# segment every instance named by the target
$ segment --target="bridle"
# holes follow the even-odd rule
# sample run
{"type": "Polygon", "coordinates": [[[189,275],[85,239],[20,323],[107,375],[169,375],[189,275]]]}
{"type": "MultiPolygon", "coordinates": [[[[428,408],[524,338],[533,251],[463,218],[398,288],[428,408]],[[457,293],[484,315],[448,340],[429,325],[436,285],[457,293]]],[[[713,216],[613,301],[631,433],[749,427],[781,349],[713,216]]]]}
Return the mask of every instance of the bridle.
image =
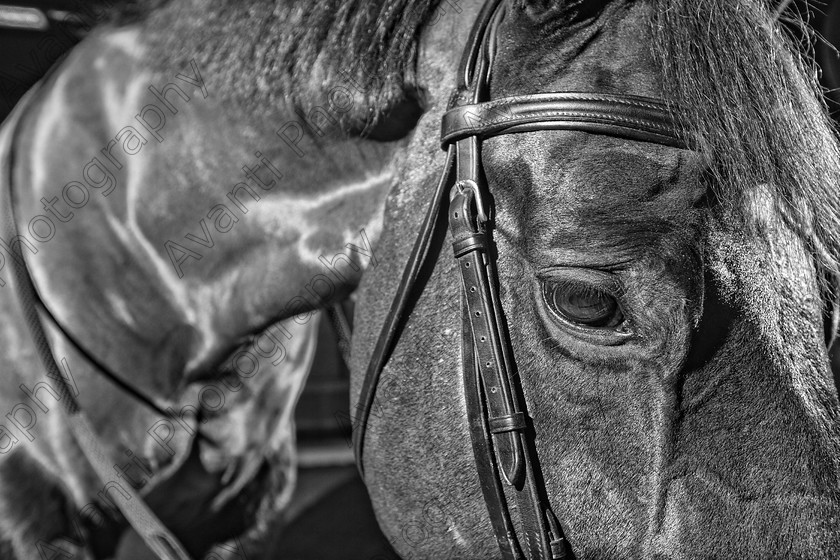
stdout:
{"type": "Polygon", "coordinates": [[[581,131],[685,149],[677,122],[662,101],[638,96],[572,92],[546,93],[489,100],[489,80],[496,44],[496,33],[505,12],[504,0],[490,0],[484,5],[471,31],[459,68],[458,87],[442,120],[441,143],[447,154],[442,174],[425,216],[364,377],[352,434],[357,463],[364,477],[363,454],[365,432],[381,374],[398,339],[422,272],[439,256],[431,251],[432,241],[446,226],[445,213],[462,279],[462,333],[461,354],[465,399],[475,462],[485,503],[501,554],[505,560],[566,558],[573,556],[550,504],[540,472],[533,425],[529,418],[500,300],[492,234],[494,226],[490,192],[482,171],[479,142],[495,136],[541,130],[581,131]],[[444,194],[449,191],[448,206],[444,204],[444,194]],[[508,506],[511,498],[517,506],[508,506]]]}

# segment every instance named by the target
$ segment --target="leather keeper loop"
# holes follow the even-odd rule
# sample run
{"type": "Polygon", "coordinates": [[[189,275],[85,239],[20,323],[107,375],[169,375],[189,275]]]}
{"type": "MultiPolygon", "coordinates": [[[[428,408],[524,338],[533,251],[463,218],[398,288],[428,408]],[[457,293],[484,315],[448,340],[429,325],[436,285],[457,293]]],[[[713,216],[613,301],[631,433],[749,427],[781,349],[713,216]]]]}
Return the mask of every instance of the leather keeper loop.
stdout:
{"type": "Polygon", "coordinates": [[[550,547],[552,554],[552,560],[563,560],[567,558],[566,549],[566,542],[564,538],[560,538],[550,542],[550,547]]]}
{"type": "Polygon", "coordinates": [[[523,431],[527,426],[525,416],[523,412],[517,412],[512,414],[498,417],[489,418],[488,422],[491,433],[496,434],[504,433],[514,431],[523,431]]]}
{"type": "Polygon", "coordinates": [[[486,235],[482,233],[475,233],[453,243],[453,249],[455,257],[459,258],[469,253],[477,250],[486,251],[486,235]]]}

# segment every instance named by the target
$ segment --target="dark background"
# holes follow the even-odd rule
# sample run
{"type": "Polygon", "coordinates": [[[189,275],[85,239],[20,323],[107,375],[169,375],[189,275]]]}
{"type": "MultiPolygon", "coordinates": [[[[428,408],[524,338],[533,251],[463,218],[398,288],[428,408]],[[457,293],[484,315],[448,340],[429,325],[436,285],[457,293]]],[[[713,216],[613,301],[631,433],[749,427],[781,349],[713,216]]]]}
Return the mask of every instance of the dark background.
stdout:
{"type": "Polygon", "coordinates": [[[819,37],[806,38],[798,31],[795,26],[789,25],[795,37],[799,38],[803,45],[803,50],[807,55],[815,57],[821,71],[820,81],[826,90],[829,108],[836,122],[840,122],[840,59],[837,52],[840,47],[840,0],[785,0],[778,3],[779,7],[784,10],[783,21],[787,19],[787,15],[798,13],[811,24],[819,37]]]}
{"type": "Polygon", "coordinates": [[[0,0],[0,87],[0,120],[4,119],[19,98],[63,53],[84,36],[86,29],[104,19],[101,3],[94,0],[52,0],[48,1],[16,0],[9,2],[0,0]],[[7,20],[19,12],[15,8],[37,9],[26,14],[34,20],[31,28],[15,25],[7,20]],[[38,26],[37,19],[41,20],[38,26]]]}

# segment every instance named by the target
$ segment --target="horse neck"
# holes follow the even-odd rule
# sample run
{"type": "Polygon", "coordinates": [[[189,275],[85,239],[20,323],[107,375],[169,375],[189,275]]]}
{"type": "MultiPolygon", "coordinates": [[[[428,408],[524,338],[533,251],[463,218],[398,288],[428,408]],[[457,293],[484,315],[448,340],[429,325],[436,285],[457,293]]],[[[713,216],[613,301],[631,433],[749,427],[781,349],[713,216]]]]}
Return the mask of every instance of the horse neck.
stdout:
{"type": "Polygon", "coordinates": [[[177,69],[168,76],[148,71],[139,37],[130,30],[105,31],[83,42],[48,83],[20,129],[15,183],[32,187],[17,189],[18,213],[25,243],[39,251],[29,259],[36,283],[54,314],[106,363],[120,361],[120,347],[136,348],[146,358],[132,365],[132,371],[164,369],[171,373],[170,386],[176,386],[184,369],[198,371],[212,366],[248,335],[280,319],[308,311],[348,292],[373,260],[371,246],[377,238],[393,145],[347,139],[327,142],[318,133],[330,125],[330,107],[302,116],[280,108],[267,108],[257,119],[219,105],[196,67],[177,69]],[[25,228],[39,214],[54,224],[55,234],[42,242],[25,228]],[[324,279],[313,289],[315,296],[305,290],[316,276],[324,279]]]}

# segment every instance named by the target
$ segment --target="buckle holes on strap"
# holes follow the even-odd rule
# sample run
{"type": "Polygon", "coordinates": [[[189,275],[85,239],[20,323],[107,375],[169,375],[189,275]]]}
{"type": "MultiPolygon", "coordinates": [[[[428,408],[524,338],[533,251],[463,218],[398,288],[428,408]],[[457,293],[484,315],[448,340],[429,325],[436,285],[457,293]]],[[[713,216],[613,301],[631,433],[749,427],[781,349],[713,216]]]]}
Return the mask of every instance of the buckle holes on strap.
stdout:
{"type": "Polygon", "coordinates": [[[456,218],[456,220],[459,216],[459,214],[456,210],[456,212],[454,212],[454,218],[456,218]]]}
{"type": "Polygon", "coordinates": [[[475,293],[476,291],[476,287],[472,286],[474,287],[470,287],[470,291],[471,293],[475,293]]]}
{"type": "Polygon", "coordinates": [[[476,317],[480,317],[481,315],[481,311],[476,311],[475,313],[476,317]]]}
{"type": "Polygon", "coordinates": [[[491,361],[487,361],[486,363],[486,367],[488,367],[488,368],[492,366],[492,362],[491,361]]]}
{"type": "Polygon", "coordinates": [[[480,339],[481,342],[486,342],[486,338],[485,336],[481,336],[480,339]]]}
{"type": "Polygon", "coordinates": [[[465,265],[466,268],[469,268],[470,267],[470,263],[468,262],[466,262],[465,265]]]}

